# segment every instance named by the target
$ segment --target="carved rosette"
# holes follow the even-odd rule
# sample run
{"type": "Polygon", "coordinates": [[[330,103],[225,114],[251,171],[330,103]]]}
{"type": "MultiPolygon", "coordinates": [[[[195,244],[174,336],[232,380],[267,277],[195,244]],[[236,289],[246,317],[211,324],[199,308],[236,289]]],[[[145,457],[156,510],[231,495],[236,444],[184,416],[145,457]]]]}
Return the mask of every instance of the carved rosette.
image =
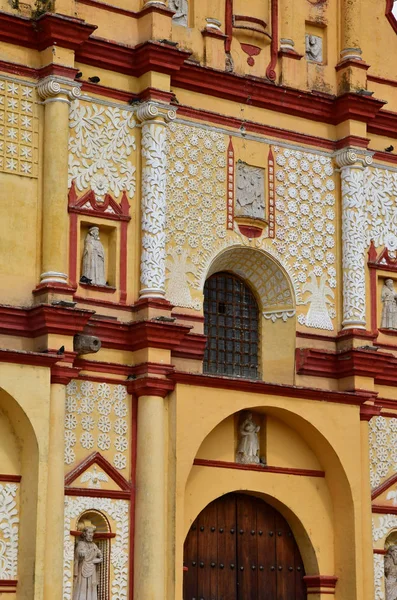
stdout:
{"type": "Polygon", "coordinates": [[[176,112],[166,105],[157,105],[153,103],[145,103],[137,109],[137,116],[142,124],[142,140],[141,144],[142,164],[142,192],[141,196],[142,220],[141,288],[140,297],[165,297],[165,263],[166,253],[165,249],[166,241],[165,227],[166,221],[166,198],[167,162],[166,124],[176,118],[176,112]]]}
{"type": "Polygon", "coordinates": [[[366,243],[364,222],[365,218],[364,168],[372,164],[372,155],[359,156],[355,150],[348,148],[340,151],[335,158],[340,169],[341,175],[342,201],[342,257],[343,279],[343,320],[342,324],[344,329],[359,328],[366,329],[365,261],[366,243]]]}

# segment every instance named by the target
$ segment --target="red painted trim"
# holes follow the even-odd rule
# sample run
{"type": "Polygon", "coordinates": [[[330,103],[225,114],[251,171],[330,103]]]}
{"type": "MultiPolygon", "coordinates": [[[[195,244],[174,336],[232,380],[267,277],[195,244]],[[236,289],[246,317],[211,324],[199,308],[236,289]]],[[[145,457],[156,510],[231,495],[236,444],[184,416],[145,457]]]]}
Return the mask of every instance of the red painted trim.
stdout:
{"type": "Polygon", "coordinates": [[[77,73],[79,69],[51,63],[41,68],[37,71],[39,80],[40,79],[51,75],[55,76],[59,76],[73,80],[75,79],[77,73]]]}
{"type": "MultiPolygon", "coordinates": [[[[339,577],[333,576],[313,575],[315,576],[306,575],[303,578],[307,588],[312,587],[325,588],[333,589],[334,591],[339,577]]],[[[322,591],[321,593],[326,593],[322,591]]]]}
{"type": "Polygon", "coordinates": [[[93,311],[42,304],[28,308],[15,307],[4,305],[0,305],[0,333],[8,335],[13,335],[32,338],[52,333],[63,335],[72,335],[82,331],[93,314],[93,311]]]}
{"type": "Polygon", "coordinates": [[[336,142],[335,146],[336,150],[352,146],[362,148],[367,148],[370,141],[370,139],[358,136],[353,135],[349,135],[341,139],[336,142]]]}
{"type": "Polygon", "coordinates": [[[225,5],[225,33],[227,37],[225,41],[225,52],[230,54],[231,49],[231,45],[233,37],[233,0],[226,0],[225,5]]]}
{"type": "Polygon", "coordinates": [[[361,376],[374,378],[375,382],[380,385],[389,385],[393,386],[397,385],[397,358],[391,354],[372,350],[352,349],[343,352],[337,353],[320,349],[298,348],[296,351],[296,370],[299,375],[311,375],[319,377],[329,377],[337,379],[353,376],[361,376]]]}
{"type": "Polygon", "coordinates": [[[194,322],[204,323],[205,320],[204,316],[200,315],[195,315],[183,313],[176,312],[172,312],[172,316],[177,318],[178,319],[194,322]]]}
{"type": "Polygon", "coordinates": [[[238,226],[240,233],[249,239],[254,239],[260,237],[263,231],[263,228],[255,227],[256,226],[242,225],[238,224],[238,226]]]}
{"type": "Polygon", "coordinates": [[[268,158],[268,174],[267,172],[268,180],[268,212],[267,216],[268,222],[268,235],[271,240],[275,237],[275,189],[276,183],[275,179],[274,158],[271,146],[269,147],[268,158]]]}
{"type": "Polygon", "coordinates": [[[271,0],[271,46],[270,50],[271,58],[270,62],[266,70],[266,77],[271,81],[275,81],[277,76],[275,69],[277,64],[278,56],[278,48],[279,44],[278,37],[278,0],[271,0]]]}
{"type": "Polygon", "coordinates": [[[91,25],[80,19],[59,14],[49,13],[45,13],[34,22],[34,28],[38,42],[36,48],[41,51],[51,46],[55,45],[68,49],[75,50],[88,39],[91,34],[97,29],[97,25],[91,25]]]}
{"type": "Polygon", "coordinates": [[[278,52],[278,57],[282,58],[283,57],[290,58],[296,60],[301,60],[304,56],[291,49],[289,49],[281,48],[278,52]]]}
{"type": "Polygon", "coordinates": [[[336,341],[343,340],[347,340],[347,339],[351,340],[355,339],[372,340],[376,339],[378,335],[378,331],[369,331],[358,329],[351,329],[347,330],[343,330],[339,332],[336,337],[336,341]]]}
{"type": "Polygon", "coordinates": [[[368,122],[367,129],[367,133],[377,134],[389,138],[397,138],[397,113],[385,110],[381,110],[371,122],[368,122]]]}
{"type": "Polygon", "coordinates": [[[395,411],[394,413],[385,411],[385,412],[382,411],[382,407],[380,407],[382,412],[381,411],[381,416],[387,417],[390,418],[397,418],[397,414],[395,411]]]}
{"type": "Polygon", "coordinates": [[[100,299],[90,298],[86,298],[74,293],[73,300],[79,303],[91,305],[95,307],[113,308],[118,310],[122,310],[127,311],[131,313],[132,307],[118,302],[113,302],[100,299]]]}
{"type": "Polygon", "coordinates": [[[378,505],[372,505],[372,513],[379,514],[386,514],[397,515],[397,507],[378,505]]]}
{"type": "Polygon", "coordinates": [[[397,21],[392,12],[394,3],[394,0],[386,0],[386,9],[385,14],[391,25],[396,33],[397,33],[397,21]]]}
{"type": "Polygon", "coordinates": [[[189,333],[182,341],[180,345],[176,349],[172,351],[172,357],[186,358],[188,359],[203,360],[204,356],[205,349],[207,341],[207,336],[201,334],[189,333]]]}
{"type": "Polygon", "coordinates": [[[123,377],[127,377],[131,372],[131,366],[122,364],[112,363],[103,362],[80,358],[76,358],[73,365],[81,370],[92,372],[96,372],[110,374],[114,374],[123,377]]]}
{"type": "Polygon", "coordinates": [[[168,300],[161,298],[142,298],[135,303],[131,308],[132,312],[137,312],[143,309],[150,309],[148,308],[163,310],[167,310],[171,311],[174,307],[168,300]]]}
{"type": "MultiPolygon", "coordinates": [[[[396,400],[394,399],[380,398],[376,398],[375,401],[375,406],[380,406],[383,410],[383,408],[387,409],[392,410],[396,409],[396,400]]],[[[397,413],[392,416],[397,417],[397,413]]]]}
{"type": "Polygon", "coordinates": [[[226,40],[228,39],[227,36],[220,31],[214,30],[216,29],[205,27],[201,32],[203,37],[209,37],[217,39],[226,40]]]}
{"type": "MultiPolygon", "coordinates": [[[[397,483],[397,473],[396,473],[383,482],[383,483],[373,490],[371,494],[371,500],[373,500],[380,496],[384,492],[395,484],[397,483]]],[[[397,507],[395,508],[396,512],[397,512],[397,507]]]]}
{"type": "MultiPolygon", "coordinates": [[[[99,452],[94,452],[68,473],[65,477],[65,487],[71,486],[85,471],[95,464],[99,466],[112,480],[117,485],[122,489],[120,490],[131,494],[131,485],[99,452]]],[[[108,490],[94,490],[100,492],[99,496],[103,493],[110,491],[108,490]]],[[[88,492],[92,492],[93,490],[89,488],[88,492]]]]}
{"type": "Polygon", "coordinates": [[[97,291],[109,294],[113,294],[117,291],[115,287],[105,285],[89,284],[79,282],[79,286],[83,288],[84,289],[92,290],[93,291],[97,291]]]}
{"type": "Polygon", "coordinates": [[[66,284],[58,283],[43,283],[36,286],[35,290],[32,290],[32,294],[35,296],[42,294],[44,292],[48,293],[52,293],[66,295],[70,295],[70,296],[74,294],[76,290],[75,288],[66,284]]]}
{"type": "Polygon", "coordinates": [[[82,86],[81,88],[83,92],[95,95],[105,96],[121,102],[128,102],[133,99],[137,99],[140,97],[136,94],[130,92],[92,83],[88,81],[79,80],[82,81],[82,86]]]}
{"type": "Polygon", "coordinates": [[[131,373],[137,375],[137,376],[149,374],[161,375],[166,377],[172,373],[173,373],[175,369],[173,365],[168,365],[160,363],[146,362],[133,366],[130,370],[131,373]]]}
{"type": "Polygon", "coordinates": [[[227,193],[227,199],[226,197],[227,205],[227,230],[234,230],[234,211],[235,189],[235,160],[234,149],[233,145],[232,136],[229,136],[229,143],[227,152],[228,154],[228,159],[227,170],[228,174],[227,193]]]}
{"type": "Polygon", "coordinates": [[[69,276],[71,285],[75,288],[77,288],[77,239],[78,234],[77,229],[77,214],[70,214],[69,239],[69,276]]]}
{"type": "Polygon", "coordinates": [[[303,134],[266,125],[259,123],[248,121],[244,121],[235,117],[231,117],[205,110],[190,107],[182,105],[178,105],[178,116],[185,116],[189,118],[212,122],[212,123],[239,130],[243,124],[247,132],[286,140],[302,144],[306,144],[326,149],[331,151],[335,149],[335,142],[327,139],[303,134]]]}
{"type": "Polygon", "coordinates": [[[397,164],[397,155],[392,153],[377,151],[375,151],[373,155],[374,160],[377,160],[383,162],[387,162],[393,164],[397,164]]]}
{"type": "Polygon", "coordinates": [[[77,0],[78,3],[90,6],[118,14],[136,19],[139,19],[144,16],[150,13],[155,13],[162,14],[168,16],[171,18],[175,12],[161,5],[153,5],[149,6],[138,12],[132,11],[118,7],[96,0],[77,0]]]}
{"type": "Polygon", "coordinates": [[[188,385],[218,389],[232,390],[240,392],[257,393],[267,395],[281,396],[285,398],[301,398],[323,402],[325,401],[358,406],[368,401],[374,400],[376,396],[376,392],[363,390],[352,392],[345,392],[320,389],[268,383],[262,381],[223,377],[189,373],[177,371],[170,377],[178,384],[188,385]]]}
{"type": "MultiPolygon", "coordinates": [[[[242,15],[234,15],[233,18],[234,23],[234,27],[239,27],[235,25],[235,23],[240,21],[252,23],[260,25],[263,29],[267,29],[267,23],[264,21],[258,18],[250,16],[242,15]]],[[[257,29],[254,30],[257,31],[257,29]]]]}
{"type": "Polygon", "coordinates": [[[330,342],[329,341],[336,343],[336,337],[332,335],[327,335],[310,333],[305,331],[298,331],[300,330],[296,331],[296,337],[299,338],[315,340],[324,341],[330,342]]]}
{"type": "Polygon", "coordinates": [[[292,475],[296,476],[319,477],[321,478],[325,477],[325,471],[281,467],[253,465],[246,465],[225,461],[201,459],[196,458],[193,462],[194,466],[199,466],[229,469],[255,471],[263,473],[270,473],[292,475]]]}
{"type": "Polygon", "coordinates": [[[373,553],[375,554],[386,555],[387,551],[386,550],[378,549],[373,549],[373,553]]]}
{"type": "Polygon", "coordinates": [[[13,74],[18,75],[25,77],[37,79],[38,77],[38,70],[34,68],[19,64],[0,60],[0,71],[13,74]]]}
{"type": "Polygon", "coordinates": [[[370,269],[370,303],[371,317],[370,315],[371,322],[371,326],[372,332],[376,330],[378,325],[377,320],[377,274],[376,269],[370,269]]]}
{"type": "Polygon", "coordinates": [[[162,379],[158,377],[144,376],[128,383],[128,392],[138,398],[144,396],[158,396],[165,398],[174,388],[174,382],[170,379],[162,379]]]}
{"type": "Polygon", "coordinates": [[[123,379],[113,378],[103,376],[99,376],[79,375],[78,379],[82,381],[89,381],[97,383],[103,383],[125,385],[127,380],[123,379]]]}
{"type": "Polygon", "coordinates": [[[397,87],[397,80],[393,80],[373,75],[369,74],[367,76],[367,80],[376,83],[383,85],[387,85],[393,87],[397,87]]]}
{"type": "Polygon", "coordinates": [[[56,364],[51,369],[51,384],[57,384],[66,385],[73,379],[78,378],[79,373],[79,369],[77,368],[60,365],[56,364]]]}
{"type": "Polygon", "coordinates": [[[129,491],[115,490],[91,489],[87,488],[83,488],[65,487],[65,496],[92,497],[119,499],[130,500],[131,493],[129,491]]]}
{"type": "Polygon", "coordinates": [[[16,475],[0,474],[0,482],[15,483],[20,483],[22,478],[20,475],[16,475]]]}
{"type": "Polygon", "coordinates": [[[125,221],[121,223],[120,230],[120,258],[119,273],[120,299],[120,303],[126,304],[127,298],[127,224],[125,221]]]}
{"type": "Polygon", "coordinates": [[[54,364],[60,360],[59,356],[47,353],[41,353],[25,351],[5,349],[0,349],[0,362],[19,364],[32,366],[52,368],[54,364]]]}
{"type": "MultiPolygon", "coordinates": [[[[117,535],[116,533],[108,533],[103,532],[99,533],[94,533],[94,538],[95,540],[106,539],[113,539],[118,536],[117,535]]],[[[73,530],[69,533],[74,537],[80,537],[82,532],[73,530]]]]}
{"type": "Polygon", "coordinates": [[[119,205],[110,194],[106,194],[103,202],[97,202],[95,194],[91,189],[78,199],[74,180],[71,187],[68,193],[68,213],[74,213],[101,218],[109,220],[130,221],[129,211],[130,206],[126,195],[124,191],[119,205]],[[107,212],[110,207],[114,212],[107,212]],[[86,208],[87,204],[92,208],[86,208]]]}
{"type": "Polygon", "coordinates": [[[363,404],[360,408],[360,420],[369,422],[373,417],[378,416],[379,416],[381,412],[381,408],[377,406],[363,404]]]}
{"type": "Polygon", "coordinates": [[[97,67],[138,77],[149,71],[154,71],[167,74],[170,74],[179,70],[184,62],[191,54],[189,51],[183,50],[164,43],[153,41],[148,41],[138,45],[133,48],[111,41],[96,37],[92,37],[76,51],[76,62],[92,65],[97,67]]]}
{"type": "MultiPolygon", "coordinates": [[[[0,579],[0,587],[16,587],[18,582],[18,580],[0,579]]],[[[12,593],[12,590],[8,591],[10,592],[2,590],[0,593],[12,593]]]]}

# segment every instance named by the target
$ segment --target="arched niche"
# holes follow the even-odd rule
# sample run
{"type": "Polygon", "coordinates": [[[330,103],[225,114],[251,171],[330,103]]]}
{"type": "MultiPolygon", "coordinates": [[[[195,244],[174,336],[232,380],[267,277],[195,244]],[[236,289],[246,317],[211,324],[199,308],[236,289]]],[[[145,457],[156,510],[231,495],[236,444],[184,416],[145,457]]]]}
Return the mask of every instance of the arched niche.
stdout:
{"type": "MultiPolygon", "coordinates": [[[[94,542],[98,547],[102,554],[102,561],[97,567],[97,573],[98,587],[97,592],[98,600],[108,600],[110,591],[109,587],[110,583],[110,542],[112,534],[111,528],[108,520],[104,514],[98,510],[92,509],[83,512],[76,520],[76,532],[75,530],[76,539],[75,546],[77,546],[81,532],[86,528],[94,528],[94,542]]],[[[74,570],[77,567],[75,557],[74,570]]]]}
{"type": "Polygon", "coordinates": [[[213,275],[220,272],[229,272],[241,278],[249,287],[256,297],[261,315],[259,332],[260,338],[260,373],[263,380],[278,383],[293,383],[295,364],[295,347],[296,325],[295,315],[296,293],[292,280],[282,266],[269,254],[257,249],[242,247],[233,247],[224,251],[214,258],[203,281],[203,288],[206,281],[213,275]]]}
{"type": "Polygon", "coordinates": [[[0,474],[5,476],[3,486],[7,481],[7,477],[14,478],[17,489],[15,496],[17,514],[15,518],[18,529],[18,539],[14,549],[17,556],[17,569],[18,591],[18,599],[27,600],[34,597],[34,579],[37,523],[37,506],[39,489],[38,484],[38,444],[33,428],[27,416],[17,401],[8,393],[0,387],[0,474]]]}

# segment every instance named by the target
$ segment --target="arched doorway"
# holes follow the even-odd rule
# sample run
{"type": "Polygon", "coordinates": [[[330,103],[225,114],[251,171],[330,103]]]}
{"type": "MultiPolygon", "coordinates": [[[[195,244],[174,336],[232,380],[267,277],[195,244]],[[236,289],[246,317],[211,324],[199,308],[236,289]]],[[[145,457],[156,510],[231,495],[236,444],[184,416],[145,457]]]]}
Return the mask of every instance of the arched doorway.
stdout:
{"type": "Polygon", "coordinates": [[[301,556],[292,532],[283,516],[272,507],[259,498],[244,494],[230,493],[214,501],[203,510],[192,525],[186,539],[184,549],[184,565],[187,569],[184,578],[184,591],[183,600],[302,600],[306,598],[303,577],[305,573],[301,556]]]}

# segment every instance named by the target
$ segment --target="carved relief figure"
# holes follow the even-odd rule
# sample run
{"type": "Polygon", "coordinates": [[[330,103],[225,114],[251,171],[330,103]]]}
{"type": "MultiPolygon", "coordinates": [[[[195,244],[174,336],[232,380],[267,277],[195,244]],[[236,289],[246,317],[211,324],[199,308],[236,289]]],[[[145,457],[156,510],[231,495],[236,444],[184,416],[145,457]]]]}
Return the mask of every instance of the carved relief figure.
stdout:
{"type": "Polygon", "coordinates": [[[265,212],[264,169],[251,166],[241,161],[237,161],[236,200],[236,208],[235,212],[236,216],[248,217],[265,219],[265,212]]]}
{"type": "Polygon", "coordinates": [[[389,278],[385,280],[381,295],[381,300],[383,304],[382,316],[381,323],[381,328],[390,329],[397,329],[397,295],[394,290],[394,284],[393,280],[389,278]]]}
{"type": "Polygon", "coordinates": [[[173,21],[177,24],[181,25],[186,27],[188,23],[188,0],[169,0],[169,8],[176,11],[173,17],[173,21]]]}
{"type": "Polygon", "coordinates": [[[389,547],[385,556],[384,566],[385,570],[385,576],[386,600],[397,600],[397,545],[393,545],[389,547]]]}
{"type": "Polygon", "coordinates": [[[91,283],[95,285],[106,285],[105,268],[105,254],[104,249],[99,237],[99,227],[91,227],[89,230],[85,240],[83,256],[82,273],[81,281],[84,283],[91,283]]]}
{"type": "Polygon", "coordinates": [[[97,575],[97,565],[103,561],[102,554],[98,547],[93,541],[94,531],[95,527],[85,527],[82,532],[80,541],[77,544],[75,552],[74,575],[74,585],[73,600],[97,600],[98,596],[97,592],[99,583],[97,575]]]}
{"type": "Polygon", "coordinates": [[[306,35],[306,59],[317,62],[321,63],[323,60],[322,46],[323,42],[321,37],[313,35],[306,35]]]}
{"type": "Polygon", "coordinates": [[[237,451],[236,462],[243,464],[260,464],[259,451],[260,450],[258,432],[260,431],[260,427],[253,420],[252,413],[248,413],[245,419],[240,426],[239,430],[240,438],[237,451]]]}

